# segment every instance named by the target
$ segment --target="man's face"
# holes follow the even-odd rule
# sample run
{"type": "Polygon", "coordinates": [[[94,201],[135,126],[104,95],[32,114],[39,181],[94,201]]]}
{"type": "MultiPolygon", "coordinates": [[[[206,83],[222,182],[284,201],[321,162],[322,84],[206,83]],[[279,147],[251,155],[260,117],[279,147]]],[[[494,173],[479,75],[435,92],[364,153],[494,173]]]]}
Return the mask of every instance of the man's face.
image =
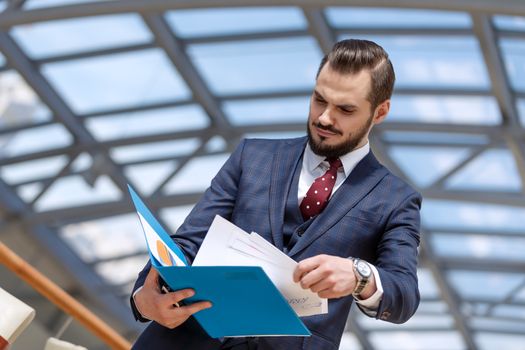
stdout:
{"type": "Polygon", "coordinates": [[[356,74],[341,74],[331,69],[328,62],[322,69],[317,79],[315,88],[310,99],[310,107],[307,131],[309,138],[309,143],[314,153],[329,158],[337,158],[349,152],[366,144],[368,140],[368,135],[373,125],[381,122],[389,111],[389,101],[382,102],[373,112],[370,103],[367,99],[371,85],[371,75],[366,69],[356,74]]]}

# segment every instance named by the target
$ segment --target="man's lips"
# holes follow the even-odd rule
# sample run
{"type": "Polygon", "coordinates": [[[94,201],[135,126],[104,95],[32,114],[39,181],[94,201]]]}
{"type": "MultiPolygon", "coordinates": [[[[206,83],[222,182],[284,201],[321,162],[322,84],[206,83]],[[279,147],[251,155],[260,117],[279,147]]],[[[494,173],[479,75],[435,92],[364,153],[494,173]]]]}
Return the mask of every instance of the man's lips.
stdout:
{"type": "Polygon", "coordinates": [[[318,135],[323,137],[327,137],[336,136],[337,134],[337,133],[323,129],[320,128],[316,126],[315,128],[318,135]]]}

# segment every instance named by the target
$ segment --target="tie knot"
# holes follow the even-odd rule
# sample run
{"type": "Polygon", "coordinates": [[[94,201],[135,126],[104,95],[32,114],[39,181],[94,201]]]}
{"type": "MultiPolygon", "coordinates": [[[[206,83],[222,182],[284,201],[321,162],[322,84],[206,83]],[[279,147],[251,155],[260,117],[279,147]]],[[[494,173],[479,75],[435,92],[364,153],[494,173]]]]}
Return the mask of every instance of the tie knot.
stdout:
{"type": "Polygon", "coordinates": [[[329,163],[330,169],[335,169],[335,170],[339,169],[342,165],[342,163],[340,159],[338,158],[334,159],[327,159],[327,160],[329,163]]]}

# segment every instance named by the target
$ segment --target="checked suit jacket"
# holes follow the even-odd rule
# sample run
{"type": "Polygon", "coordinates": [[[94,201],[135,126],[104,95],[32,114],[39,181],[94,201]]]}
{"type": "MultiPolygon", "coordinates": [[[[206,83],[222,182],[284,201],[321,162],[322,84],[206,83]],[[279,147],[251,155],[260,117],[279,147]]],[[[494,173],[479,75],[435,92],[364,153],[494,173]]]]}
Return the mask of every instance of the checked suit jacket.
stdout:
{"type": "MultiPolygon", "coordinates": [[[[356,167],[333,195],[324,211],[318,215],[287,254],[297,261],[320,254],[364,259],[377,267],[384,291],[377,313],[376,318],[393,323],[403,323],[413,315],[419,304],[419,295],[416,271],[419,234],[421,196],[409,186],[382,166],[371,151],[356,167]]],[[[242,141],[212,181],[210,186],[173,237],[192,262],[215,215],[220,215],[248,232],[255,231],[283,251],[283,230],[285,206],[292,181],[293,174],[302,157],[307,141],[306,137],[296,139],[274,140],[251,139],[242,141]]],[[[312,333],[312,337],[263,337],[258,340],[260,350],[279,349],[293,350],[298,349],[330,350],[338,348],[353,299],[349,296],[329,300],[329,314],[303,317],[303,321],[312,333]]],[[[135,343],[134,349],[221,349],[221,342],[206,335],[194,319],[190,318],[185,324],[171,330],[152,322],[135,343]]],[[[143,285],[149,265],[139,275],[134,290],[143,285]]],[[[141,318],[131,302],[136,318],[141,318]]]]}

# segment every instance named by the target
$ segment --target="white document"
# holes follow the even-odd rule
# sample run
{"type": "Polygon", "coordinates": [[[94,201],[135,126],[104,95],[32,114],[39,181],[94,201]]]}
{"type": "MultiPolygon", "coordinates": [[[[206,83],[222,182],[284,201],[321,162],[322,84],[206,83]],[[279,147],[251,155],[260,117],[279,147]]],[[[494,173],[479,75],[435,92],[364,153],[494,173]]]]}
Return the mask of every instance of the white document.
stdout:
{"type": "Polygon", "coordinates": [[[260,266],[272,281],[294,310],[298,316],[307,316],[328,313],[327,299],[321,298],[315,293],[302,289],[299,284],[293,282],[293,273],[297,263],[256,233],[249,234],[220,216],[216,216],[200,248],[192,266],[260,266]]]}

